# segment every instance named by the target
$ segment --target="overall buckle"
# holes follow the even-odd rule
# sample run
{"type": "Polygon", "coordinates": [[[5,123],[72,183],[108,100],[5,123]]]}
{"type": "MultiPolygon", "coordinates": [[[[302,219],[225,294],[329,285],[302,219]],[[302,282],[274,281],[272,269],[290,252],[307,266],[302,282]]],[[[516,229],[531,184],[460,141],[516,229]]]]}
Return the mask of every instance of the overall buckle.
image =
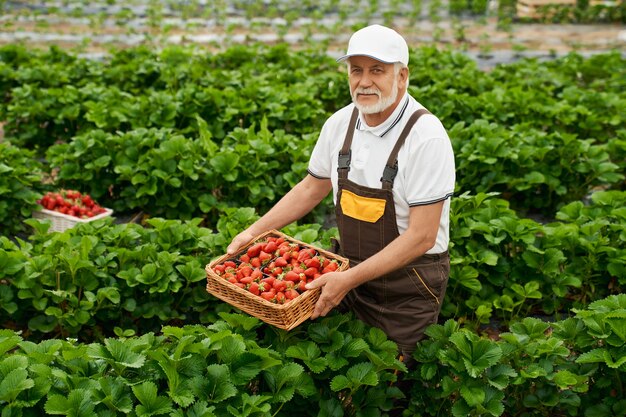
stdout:
{"type": "Polygon", "coordinates": [[[349,170],[350,169],[351,155],[351,149],[347,154],[343,154],[339,153],[338,158],[338,170],[341,169],[345,169],[349,170]]]}
{"type": "Polygon", "coordinates": [[[396,164],[392,167],[386,165],[384,169],[383,174],[381,178],[381,182],[384,182],[393,183],[396,176],[398,172],[398,166],[396,161],[396,164]]]}

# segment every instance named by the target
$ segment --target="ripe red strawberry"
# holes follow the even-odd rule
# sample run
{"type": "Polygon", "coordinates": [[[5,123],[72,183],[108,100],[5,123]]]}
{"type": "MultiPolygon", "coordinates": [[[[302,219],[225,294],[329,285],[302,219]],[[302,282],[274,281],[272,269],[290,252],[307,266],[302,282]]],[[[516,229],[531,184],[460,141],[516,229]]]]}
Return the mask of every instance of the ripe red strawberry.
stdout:
{"type": "Polygon", "coordinates": [[[290,300],[294,299],[299,296],[299,294],[296,290],[290,289],[291,290],[287,290],[284,294],[286,298],[286,299],[290,300]]]}
{"type": "Polygon", "coordinates": [[[304,261],[305,266],[308,268],[312,268],[319,269],[320,267],[320,262],[319,258],[315,257],[314,258],[308,259],[304,261]]]}
{"type": "Polygon", "coordinates": [[[271,254],[275,252],[277,249],[278,248],[275,242],[273,241],[269,241],[271,242],[266,243],[262,250],[267,253],[271,254]]]}
{"type": "Polygon", "coordinates": [[[284,277],[284,280],[289,281],[295,282],[299,282],[301,279],[300,275],[292,270],[292,271],[287,272],[284,277]]]}
{"type": "Polygon", "coordinates": [[[272,255],[262,250],[261,250],[258,256],[261,262],[261,263],[265,263],[270,260],[272,259],[272,255]]]}
{"type": "Polygon", "coordinates": [[[280,267],[284,267],[288,265],[288,264],[287,260],[283,257],[277,257],[275,261],[275,266],[280,267]]]}
{"type": "Polygon", "coordinates": [[[251,284],[254,280],[253,277],[249,276],[245,277],[241,277],[239,280],[239,282],[240,282],[247,285],[247,284],[251,284]]]}
{"type": "Polygon", "coordinates": [[[260,296],[264,299],[268,301],[272,301],[276,295],[276,290],[272,289],[268,289],[270,290],[260,293],[260,296]]]}
{"type": "Polygon", "coordinates": [[[253,294],[258,296],[259,294],[260,296],[260,288],[259,283],[255,282],[252,282],[248,288],[248,291],[253,294]]]}
{"type": "Polygon", "coordinates": [[[258,243],[257,243],[253,245],[247,250],[247,255],[251,258],[257,257],[261,251],[262,247],[262,244],[258,243]]]}
{"type": "Polygon", "coordinates": [[[287,284],[285,281],[281,280],[275,280],[272,287],[275,291],[283,291],[286,289],[287,285],[287,284]]]}
{"type": "Polygon", "coordinates": [[[309,267],[311,268],[307,268],[304,272],[304,275],[309,278],[312,278],[317,272],[318,274],[318,270],[317,268],[309,267]]]}
{"type": "Polygon", "coordinates": [[[282,292],[277,292],[275,297],[275,301],[279,304],[284,304],[286,300],[285,294],[282,292]]]}

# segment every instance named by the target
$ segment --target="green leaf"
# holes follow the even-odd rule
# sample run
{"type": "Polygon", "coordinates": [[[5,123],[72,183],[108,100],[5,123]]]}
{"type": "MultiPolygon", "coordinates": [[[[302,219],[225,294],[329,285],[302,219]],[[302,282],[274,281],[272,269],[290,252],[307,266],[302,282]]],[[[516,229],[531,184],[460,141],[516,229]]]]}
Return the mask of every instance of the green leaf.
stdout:
{"type": "Polygon", "coordinates": [[[330,386],[331,390],[336,391],[334,392],[340,391],[346,389],[350,387],[350,382],[348,378],[346,376],[342,375],[336,375],[332,380],[330,386]]]}
{"type": "Polygon", "coordinates": [[[314,373],[319,373],[323,371],[327,368],[327,363],[326,358],[320,357],[321,351],[315,343],[310,341],[301,341],[296,345],[290,346],[285,353],[286,356],[302,360],[309,369],[314,373]]]}
{"type": "Polygon", "coordinates": [[[531,363],[524,369],[520,369],[520,374],[523,378],[527,379],[531,379],[535,378],[544,377],[548,375],[548,373],[545,368],[535,363],[531,363]]]}
{"type": "Polygon", "coordinates": [[[227,181],[234,181],[237,177],[235,168],[239,165],[239,155],[233,152],[227,151],[222,151],[210,159],[210,163],[213,168],[218,172],[224,176],[227,181]]]}
{"type": "Polygon", "coordinates": [[[146,381],[140,384],[132,386],[132,390],[135,396],[141,404],[136,406],[135,411],[138,417],[147,417],[157,415],[161,415],[169,413],[173,410],[171,401],[167,397],[158,396],[156,384],[150,381],[146,381]]]}
{"type": "Polygon", "coordinates": [[[207,279],[206,273],[197,260],[193,260],[183,265],[177,265],[176,268],[185,279],[188,282],[197,282],[207,279]]]}
{"type": "Polygon", "coordinates": [[[0,383],[0,400],[10,403],[14,401],[21,392],[34,387],[34,381],[28,377],[28,372],[24,369],[13,369],[5,376],[0,383]]]}
{"type": "Polygon", "coordinates": [[[471,266],[465,265],[459,270],[456,268],[452,268],[450,278],[459,282],[463,286],[467,288],[473,292],[479,292],[483,286],[477,278],[479,274],[477,270],[471,266]]]}
{"type": "Polygon", "coordinates": [[[178,409],[171,413],[171,417],[219,417],[214,413],[215,409],[215,406],[210,406],[204,401],[199,401],[191,405],[187,410],[178,409]]]}
{"type": "Polygon", "coordinates": [[[334,391],[339,391],[347,388],[353,391],[364,385],[375,386],[377,385],[379,380],[373,364],[369,362],[362,362],[349,368],[345,376],[341,375],[337,375],[331,382],[331,389],[334,391]]]}
{"type": "Polygon", "coordinates": [[[0,356],[4,357],[5,353],[11,350],[17,346],[20,341],[23,339],[11,330],[0,329],[0,356]]]}
{"type": "Polygon", "coordinates": [[[244,417],[257,415],[267,416],[272,406],[267,402],[271,400],[271,396],[251,395],[242,392],[241,398],[242,402],[238,409],[229,404],[227,407],[228,412],[235,417],[244,417]]]}
{"type": "Polygon", "coordinates": [[[516,371],[508,364],[498,364],[493,366],[486,370],[486,374],[488,379],[489,384],[500,390],[504,390],[507,388],[510,378],[514,378],[518,375],[516,371]]]}
{"type": "Polygon", "coordinates": [[[608,313],[605,318],[609,325],[611,329],[621,340],[622,344],[626,343],[626,309],[622,309],[608,313]]]}
{"type": "Polygon", "coordinates": [[[206,375],[207,383],[207,388],[205,394],[210,402],[218,403],[236,395],[238,391],[230,379],[229,370],[227,366],[222,364],[213,364],[208,366],[206,375]]]}
{"type": "Polygon", "coordinates": [[[290,363],[272,368],[266,371],[265,375],[265,379],[271,392],[272,392],[275,402],[284,403],[289,401],[292,399],[296,389],[296,383],[300,378],[304,371],[303,367],[294,363],[290,363]]]}
{"type": "Polygon", "coordinates": [[[476,378],[485,370],[491,366],[495,365],[500,359],[502,355],[501,349],[495,342],[484,339],[479,339],[478,336],[468,333],[455,333],[449,338],[463,356],[463,362],[470,376],[476,378]]]}
{"type": "Polygon", "coordinates": [[[113,365],[120,366],[124,368],[141,368],[145,361],[146,357],[138,353],[132,352],[132,345],[123,340],[110,338],[105,339],[104,346],[99,344],[93,344],[88,347],[89,355],[93,358],[102,359],[113,365]]]}
{"type": "Polygon", "coordinates": [[[460,394],[470,407],[475,407],[481,404],[485,401],[485,392],[482,387],[476,384],[463,384],[460,389],[460,394]]]}
{"type": "Polygon", "coordinates": [[[242,385],[254,379],[264,368],[263,359],[249,352],[245,352],[238,357],[235,361],[231,362],[230,366],[232,382],[236,385],[242,385]]]}
{"type": "Polygon", "coordinates": [[[49,396],[44,407],[47,414],[58,415],[63,415],[71,417],[89,417],[94,415],[94,409],[95,405],[91,398],[90,391],[85,389],[75,389],[70,392],[67,398],[61,395],[55,395],[49,396]]]}
{"type": "Polygon", "coordinates": [[[568,389],[579,384],[580,383],[584,383],[588,378],[584,376],[579,376],[569,371],[565,370],[561,370],[555,374],[553,380],[559,388],[563,390],[568,389]]]}
{"type": "Polygon", "coordinates": [[[246,347],[244,342],[237,335],[233,335],[227,337],[222,340],[222,344],[221,348],[218,353],[218,356],[223,363],[229,364],[237,360],[237,358],[245,352],[246,347]]]}

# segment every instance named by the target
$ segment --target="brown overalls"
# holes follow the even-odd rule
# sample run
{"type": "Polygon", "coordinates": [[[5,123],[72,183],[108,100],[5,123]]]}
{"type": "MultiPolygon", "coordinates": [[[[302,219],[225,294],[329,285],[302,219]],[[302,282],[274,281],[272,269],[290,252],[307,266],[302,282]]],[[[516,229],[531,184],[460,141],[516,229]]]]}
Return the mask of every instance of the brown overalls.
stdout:
{"type": "MultiPolygon", "coordinates": [[[[404,267],[365,283],[349,292],[342,302],[340,308],[354,311],[357,317],[370,325],[380,328],[396,343],[405,357],[415,350],[417,342],[422,338],[425,327],[437,322],[447,284],[450,269],[448,251],[438,254],[424,254],[404,267]]],[[[410,118],[391,152],[381,179],[382,185],[380,189],[361,186],[347,179],[350,167],[351,145],[358,113],[356,108],[352,115],[342,149],[339,153],[337,202],[336,215],[340,238],[340,253],[350,260],[350,265],[354,266],[379,252],[399,235],[392,190],[397,168],[397,155],[409,132],[419,117],[429,111],[419,109],[410,118]]]]}

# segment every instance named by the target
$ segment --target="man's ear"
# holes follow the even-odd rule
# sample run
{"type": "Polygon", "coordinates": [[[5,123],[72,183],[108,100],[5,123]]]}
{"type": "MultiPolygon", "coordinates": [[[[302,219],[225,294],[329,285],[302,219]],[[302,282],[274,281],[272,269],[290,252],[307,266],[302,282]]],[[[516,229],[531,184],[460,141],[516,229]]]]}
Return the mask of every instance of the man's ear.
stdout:
{"type": "Polygon", "coordinates": [[[408,84],[409,76],[409,71],[408,67],[403,67],[402,69],[401,67],[399,74],[398,73],[399,79],[399,88],[402,92],[403,91],[407,88],[408,84]]]}

